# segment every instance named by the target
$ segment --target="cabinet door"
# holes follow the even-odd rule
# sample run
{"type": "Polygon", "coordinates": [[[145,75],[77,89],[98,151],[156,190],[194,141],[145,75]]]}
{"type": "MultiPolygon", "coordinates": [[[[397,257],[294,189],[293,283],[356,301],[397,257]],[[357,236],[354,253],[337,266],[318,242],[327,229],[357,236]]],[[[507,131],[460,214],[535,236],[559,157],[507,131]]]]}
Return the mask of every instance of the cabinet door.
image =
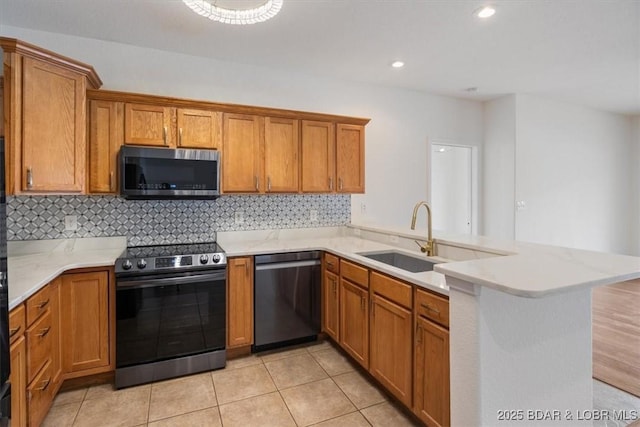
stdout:
{"type": "Polygon", "coordinates": [[[264,161],[266,185],[266,192],[299,192],[299,121],[291,119],[271,118],[265,118],[265,138],[264,161]]]}
{"type": "Polygon", "coordinates": [[[172,108],[162,106],[138,104],[127,103],[125,106],[125,144],[152,146],[171,146],[175,147],[174,134],[172,130],[171,123],[174,112],[172,108]]]}
{"type": "Polygon", "coordinates": [[[115,102],[92,100],[90,104],[89,160],[89,193],[117,193],[117,158],[119,150],[124,141],[124,104],[120,102],[115,102]]]}
{"type": "Polygon", "coordinates": [[[27,425],[27,411],[26,390],[27,386],[26,359],[26,342],[24,336],[21,335],[10,347],[10,363],[11,371],[10,375],[11,391],[11,426],[23,427],[27,425]]]}
{"type": "Polygon", "coordinates": [[[373,295],[371,305],[370,340],[371,344],[370,365],[370,372],[390,391],[407,406],[411,408],[412,388],[412,316],[410,311],[380,296],[373,295]]]}
{"type": "Polygon", "coordinates": [[[340,325],[339,329],[340,337],[340,343],[345,350],[359,363],[367,369],[369,365],[369,300],[367,291],[342,278],[340,279],[340,325]]]}
{"type": "Polygon", "coordinates": [[[429,426],[448,426],[450,422],[450,391],[449,368],[449,331],[434,323],[421,317],[417,317],[415,356],[414,401],[414,413],[429,426]]]}
{"type": "Polygon", "coordinates": [[[365,186],[364,183],[365,158],[364,153],[364,126],[354,125],[338,124],[336,135],[336,161],[337,191],[345,193],[364,193],[365,186]]]}
{"type": "Polygon", "coordinates": [[[86,137],[86,107],[85,103],[86,81],[84,76],[31,58],[24,58],[23,67],[22,152],[22,183],[21,187],[22,191],[45,192],[80,192],[84,190],[86,151],[85,145],[86,137]]]}
{"type": "Polygon", "coordinates": [[[338,342],[339,336],[338,332],[339,328],[339,307],[338,276],[335,274],[325,269],[324,271],[323,292],[323,331],[338,342]]]}
{"type": "Polygon", "coordinates": [[[204,110],[184,109],[177,109],[177,115],[178,137],[178,147],[185,148],[208,149],[219,149],[221,145],[222,119],[222,114],[218,112],[204,110]]]}
{"type": "Polygon", "coordinates": [[[261,182],[263,158],[262,147],[262,140],[263,118],[258,116],[237,114],[224,114],[223,125],[222,186],[223,192],[256,193],[264,191],[264,182],[261,182]]]}
{"type": "Polygon", "coordinates": [[[227,302],[227,311],[228,315],[227,328],[227,347],[233,347],[253,344],[253,257],[244,257],[242,258],[228,258],[227,302]]]}
{"type": "Polygon", "coordinates": [[[330,192],[335,190],[335,129],[332,123],[324,122],[302,121],[302,136],[301,140],[302,160],[301,166],[302,182],[302,192],[330,192]]]}
{"type": "Polygon", "coordinates": [[[49,284],[50,288],[52,329],[51,332],[52,338],[51,349],[52,379],[53,383],[52,388],[54,392],[57,391],[62,382],[62,365],[61,342],[61,337],[60,333],[61,329],[61,310],[60,289],[62,280],[59,276],[49,284]]]}
{"type": "Polygon", "coordinates": [[[61,312],[62,364],[65,373],[73,373],[110,365],[109,350],[109,293],[108,272],[94,272],[66,274],[62,276],[61,291],[61,305],[66,308],[61,312]]]}

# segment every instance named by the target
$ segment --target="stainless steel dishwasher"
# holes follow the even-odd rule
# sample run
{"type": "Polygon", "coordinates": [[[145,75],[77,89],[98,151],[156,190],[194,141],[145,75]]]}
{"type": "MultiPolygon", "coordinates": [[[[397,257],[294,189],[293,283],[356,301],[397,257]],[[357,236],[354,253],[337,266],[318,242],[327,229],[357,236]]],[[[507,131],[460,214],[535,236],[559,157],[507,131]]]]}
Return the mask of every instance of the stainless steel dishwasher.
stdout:
{"type": "Polygon", "coordinates": [[[317,251],[302,252],[255,256],[254,323],[254,340],[253,351],[261,351],[286,345],[315,340],[320,330],[321,266],[321,253],[317,251]]]}

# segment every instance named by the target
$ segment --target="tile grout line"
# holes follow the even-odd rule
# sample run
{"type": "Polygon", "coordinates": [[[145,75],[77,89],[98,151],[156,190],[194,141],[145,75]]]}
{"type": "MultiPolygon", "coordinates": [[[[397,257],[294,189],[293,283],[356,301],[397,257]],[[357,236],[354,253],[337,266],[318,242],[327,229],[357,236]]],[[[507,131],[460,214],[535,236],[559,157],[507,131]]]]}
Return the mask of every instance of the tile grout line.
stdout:
{"type": "Polygon", "coordinates": [[[292,413],[286,401],[282,395],[278,386],[273,378],[273,377],[266,364],[262,358],[261,357],[262,365],[263,363],[265,369],[276,389],[276,391],[284,404],[286,409],[290,416],[296,426],[300,427],[300,425],[295,418],[292,413]]]}

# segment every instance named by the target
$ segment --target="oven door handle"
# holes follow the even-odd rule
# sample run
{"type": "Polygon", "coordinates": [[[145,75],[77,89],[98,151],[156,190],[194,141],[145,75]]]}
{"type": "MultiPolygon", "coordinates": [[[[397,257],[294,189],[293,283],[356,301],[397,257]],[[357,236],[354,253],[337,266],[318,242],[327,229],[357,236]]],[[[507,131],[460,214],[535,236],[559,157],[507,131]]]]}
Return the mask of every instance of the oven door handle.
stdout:
{"type": "Polygon", "coordinates": [[[214,280],[226,280],[226,271],[221,271],[219,272],[187,276],[176,277],[156,278],[137,280],[116,280],[116,288],[119,289],[144,288],[177,285],[188,283],[197,283],[214,280]]]}

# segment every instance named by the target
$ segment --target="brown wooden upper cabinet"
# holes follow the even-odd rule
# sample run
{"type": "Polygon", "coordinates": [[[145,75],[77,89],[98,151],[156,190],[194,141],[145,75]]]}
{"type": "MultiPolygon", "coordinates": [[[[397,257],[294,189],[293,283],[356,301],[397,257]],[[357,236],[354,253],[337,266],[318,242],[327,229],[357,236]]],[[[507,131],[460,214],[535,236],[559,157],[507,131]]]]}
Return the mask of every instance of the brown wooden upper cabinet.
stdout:
{"type": "Polygon", "coordinates": [[[263,140],[264,136],[263,129],[264,118],[256,115],[230,114],[225,113],[223,119],[222,191],[226,193],[258,193],[264,191],[265,182],[262,178],[263,174],[263,140]]]}
{"type": "Polygon", "coordinates": [[[325,122],[319,122],[303,121],[302,128],[302,192],[311,192],[363,193],[365,188],[364,179],[364,125],[336,124],[325,122]]]}
{"type": "Polygon", "coordinates": [[[335,191],[335,128],[334,124],[329,122],[309,121],[303,120],[302,125],[301,139],[302,153],[301,173],[302,179],[302,192],[331,192],[335,191]]]}
{"type": "Polygon", "coordinates": [[[7,146],[7,194],[32,193],[77,193],[85,191],[86,137],[86,89],[99,87],[101,82],[92,67],[14,39],[0,38],[0,42],[4,55],[4,105],[6,109],[4,113],[7,124],[5,131],[7,146]]]}
{"type": "Polygon", "coordinates": [[[267,117],[265,121],[264,166],[264,174],[266,182],[265,192],[275,192],[282,193],[299,191],[299,175],[300,171],[299,154],[300,149],[299,144],[299,121],[294,119],[275,118],[267,117]]]}
{"type": "Polygon", "coordinates": [[[337,191],[343,193],[364,193],[365,186],[364,179],[365,162],[364,149],[364,126],[343,124],[338,124],[336,134],[336,161],[337,191]]]}
{"type": "Polygon", "coordinates": [[[124,110],[124,102],[90,100],[90,109],[89,150],[89,193],[117,193],[117,174],[118,168],[117,164],[118,152],[124,141],[124,124],[123,120],[124,110]]]}
{"type": "Polygon", "coordinates": [[[161,105],[125,103],[125,136],[124,143],[134,145],[179,148],[194,148],[215,149],[219,148],[221,136],[221,112],[205,110],[175,108],[161,105]]]}

